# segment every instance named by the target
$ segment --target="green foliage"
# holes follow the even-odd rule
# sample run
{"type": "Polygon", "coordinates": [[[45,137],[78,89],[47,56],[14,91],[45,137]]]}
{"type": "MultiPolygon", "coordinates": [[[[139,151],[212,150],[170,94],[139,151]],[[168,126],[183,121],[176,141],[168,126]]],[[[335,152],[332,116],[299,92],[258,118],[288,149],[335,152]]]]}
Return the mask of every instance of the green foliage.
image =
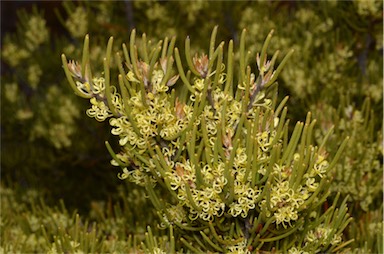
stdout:
{"type": "Polygon", "coordinates": [[[152,249],[161,247],[167,236],[151,237],[145,235],[146,225],[153,217],[150,212],[144,214],[136,208],[146,209],[148,203],[138,188],[131,188],[128,195],[126,188],[119,191],[119,203],[104,205],[100,203],[94,203],[90,211],[89,219],[82,218],[76,212],[70,213],[61,201],[60,207],[52,208],[46,205],[38,191],[31,189],[26,192],[20,192],[22,188],[15,186],[11,189],[1,186],[1,205],[2,209],[1,218],[1,253],[8,253],[125,253],[140,252],[144,249],[152,249]],[[148,238],[157,243],[151,245],[142,243],[148,238]]]}
{"type": "Polygon", "coordinates": [[[1,91],[2,119],[1,124],[2,132],[1,139],[2,149],[1,172],[3,181],[20,183],[27,188],[35,188],[45,194],[49,193],[47,202],[53,204],[57,198],[66,198],[66,204],[84,211],[88,205],[90,197],[95,198],[106,197],[106,193],[117,188],[107,184],[114,180],[114,174],[106,169],[109,161],[107,156],[92,156],[105,147],[91,142],[95,136],[107,138],[101,126],[91,125],[89,120],[80,118],[83,105],[72,96],[72,92],[65,84],[65,76],[59,74],[55,71],[61,68],[61,61],[54,58],[63,51],[76,55],[81,55],[81,48],[76,49],[69,38],[56,38],[52,36],[52,31],[45,19],[43,12],[34,7],[30,13],[24,10],[18,12],[19,24],[17,32],[5,35],[2,47],[2,60],[1,91]],[[94,184],[95,179],[103,179],[108,183],[90,195],[84,191],[84,187],[91,188],[94,184]],[[73,191],[85,193],[77,199],[72,199],[73,191]],[[100,170],[91,170],[98,164],[100,170]],[[65,178],[66,185],[61,184],[65,178]]]}
{"type": "MultiPolygon", "coordinates": [[[[323,1],[316,4],[307,2],[263,1],[230,2],[226,1],[171,1],[65,2],[55,10],[56,19],[37,8],[19,11],[17,31],[5,34],[2,44],[1,107],[1,174],[3,183],[1,194],[1,247],[3,252],[89,252],[94,248],[101,252],[193,252],[223,249],[237,253],[245,249],[244,242],[228,245],[229,238],[248,239],[248,250],[289,250],[290,254],[316,249],[330,252],[383,253],[382,181],[383,165],[382,7],[382,1],[323,1]],[[107,111],[114,101],[113,96],[103,98],[105,114],[111,117],[112,133],[106,132],[109,122],[94,123],[83,115],[88,104],[75,97],[61,68],[63,63],[57,57],[62,53],[82,63],[82,76],[91,75],[102,85],[104,76],[105,39],[113,34],[114,40],[110,52],[120,52],[121,61],[116,61],[113,53],[110,63],[111,90],[133,110],[128,120],[110,114],[121,112],[120,107],[107,111]],[[256,52],[262,50],[261,43],[272,29],[274,34],[264,52],[271,57],[279,49],[286,53],[290,48],[295,50],[279,76],[279,94],[275,84],[258,92],[256,98],[261,127],[250,131],[258,140],[257,144],[249,141],[248,135],[251,117],[242,113],[247,102],[246,85],[268,78],[268,71],[261,75],[257,63],[256,52]],[[223,192],[212,200],[224,199],[225,215],[210,224],[202,218],[188,219],[190,212],[197,216],[204,213],[194,206],[206,207],[202,194],[214,180],[206,177],[206,169],[220,169],[222,163],[224,171],[208,171],[217,179],[230,177],[231,181],[223,186],[223,192]],[[278,224],[276,218],[282,207],[273,207],[275,194],[289,200],[284,206],[291,207],[297,199],[297,191],[284,193],[278,187],[285,182],[310,189],[306,181],[319,192],[309,192],[308,207],[294,209],[298,217],[278,224]],[[126,164],[119,176],[143,185],[143,178],[153,183],[145,188],[119,181],[109,164],[111,157],[105,151],[104,140],[109,140],[107,147],[113,156],[112,165],[126,164]],[[316,155],[329,165],[325,173],[310,178],[310,167],[296,167],[311,154],[307,162],[317,162],[316,155]],[[127,123],[140,122],[132,127],[135,133],[146,130],[145,140],[159,146],[128,149],[142,135],[126,136],[127,123]],[[152,92],[153,88],[142,86],[141,75],[148,65],[153,68],[148,74],[147,82],[156,84],[159,89],[165,88],[162,80],[170,81],[168,91],[152,92]],[[126,53],[119,47],[127,39],[132,28],[146,37],[136,36],[137,54],[131,55],[131,44],[126,44],[126,53]],[[213,27],[218,24],[220,28],[216,41],[233,41],[233,54],[228,54],[228,44],[210,43],[209,37],[213,27]],[[84,69],[87,63],[81,55],[83,39],[87,32],[92,40],[87,57],[92,68],[84,69]],[[200,170],[200,176],[183,183],[164,180],[200,170]],[[254,189],[255,207],[240,207],[253,199],[245,196],[244,185],[254,189]],[[323,237],[333,233],[338,244],[327,247],[316,242],[317,237],[327,244],[323,237]],[[244,163],[242,159],[252,157],[252,151],[266,158],[254,166],[253,160],[244,163]],[[156,53],[167,59],[164,73],[162,64],[150,61],[156,53]],[[146,108],[137,108],[136,102],[145,102],[142,87],[151,98],[146,108]],[[296,150],[281,160],[291,141],[297,139],[296,150]],[[294,175],[279,178],[286,165],[292,166],[294,175]],[[190,99],[193,89],[211,100],[190,99]],[[124,62],[137,57],[142,61],[130,69],[124,62]],[[156,42],[167,36],[169,40],[157,45],[163,49],[150,53],[156,42]],[[53,208],[62,197],[68,209],[53,208]],[[354,217],[342,232],[345,223],[334,219],[354,217]],[[205,73],[203,52],[207,53],[209,72],[205,73]],[[219,126],[230,126],[234,122],[234,134],[219,126]],[[296,126],[286,123],[288,119],[303,122],[296,126]],[[150,165],[140,172],[144,157],[150,165]],[[186,202],[179,206],[178,196],[183,194],[186,202]],[[210,163],[209,156],[216,156],[220,163],[210,163]],[[164,102],[164,108],[153,102],[159,98],[164,102]],[[173,161],[174,170],[164,176],[173,161]],[[202,80],[218,85],[209,88],[202,80]],[[220,140],[224,148],[214,150],[220,140]],[[263,164],[271,172],[263,175],[263,164]],[[37,195],[44,197],[45,204],[36,199],[37,195]],[[122,74],[122,91],[117,77],[122,74]],[[203,110],[210,105],[216,105],[214,110],[203,110]],[[245,27],[247,37],[238,32],[245,27]],[[229,62],[233,63],[232,72],[228,72],[229,62]],[[171,50],[173,43],[180,56],[171,50]],[[243,167],[250,183],[244,180],[243,167]],[[232,164],[235,175],[228,174],[232,164]],[[336,153],[341,146],[345,147],[342,153],[336,153]],[[212,126],[222,135],[219,139],[212,126]],[[73,209],[80,210],[78,219],[73,209]],[[191,232],[192,225],[200,230],[191,232]],[[173,140],[171,134],[180,135],[173,140]],[[166,120],[156,117],[166,115],[166,120]],[[132,162],[141,167],[131,167],[132,162]],[[147,58],[143,46],[147,46],[147,58]]],[[[88,116],[105,117],[89,109],[88,116]]],[[[99,100],[92,100],[95,107],[102,105],[99,100]]],[[[275,67],[283,60],[275,56],[275,67]]]]}
{"type": "MultiPolygon", "coordinates": [[[[239,26],[248,28],[250,35],[249,40],[255,38],[260,41],[265,33],[272,29],[276,29],[276,38],[271,48],[271,53],[279,48],[294,48],[296,52],[290,60],[295,63],[288,65],[281,76],[283,89],[288,89],[288,93],[292,95],[292,104],[304,104],[314,110],[317,103],[330,104],[337,107],[341,97],[348,93],[355,102],[361,104],[366,97],[370,97],[379,117],[382,117],[382,103],[383,88],[382,71],[383,67],[382,50],[382,1],[360,1],[348,2],[322,1],[315,5],[309,2],[292,3],[285,5],[281,2],[267,3],[257,3],[259,10],[255,13],[256,6],[251,5],[245,8],[239,26]],[[287,14],[276,17],[270,13],[275,8],[287,14]]],[[[305,114],[305,112],[298,112],[306,107],[290,107],[295,114],[305,114]]],[[[251,51],[256,52],[255,46],[251,47],[251,51]]]]}
{"type": "Polygon", "coordinates": [[[335,123],[335,132],[330,138],[328,150],[333,152],[337,149],[339,137],[348,135],[350,139],[343,157],[336,167],[332,174],[334,178],[331,185],[332,192],[339,192],[346,196],[349,195],[349,199],[355,202],[356,209],[365,211],[378,209],[382,196],[382,187],[383,183],[381,162],[380,157],[383,153],[382,149],[379,145],[382,138],[382,132],[376,133],[374,128],[376,117],[370,107],[370,100],[366,99],[360,110],[354,107],[348,98],[343,98],[337,110],[327,105],[319,104],[316,106],[321,108],[323,113],[317,117],[322,126],[318,131],[317,138],[321,139],[326,133],[322,132],[330,127],[330,123],[335,123]]]}

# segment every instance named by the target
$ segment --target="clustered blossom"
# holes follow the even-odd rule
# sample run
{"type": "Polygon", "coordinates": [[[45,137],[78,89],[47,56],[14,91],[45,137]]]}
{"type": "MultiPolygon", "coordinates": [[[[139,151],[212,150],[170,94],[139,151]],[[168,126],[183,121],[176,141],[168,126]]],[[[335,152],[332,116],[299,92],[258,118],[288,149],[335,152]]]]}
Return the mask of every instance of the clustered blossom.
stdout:
{"type": "MultiPolygon", "coordinates": [[[[201,128],[202,121],[205,121],[209,148],[213,149],[217,143],[217,131],[219,123],[222,119],[226,122],[222,139],[225,158],[220,158],[216,162],[212,156],[206,164],[194,164],[190,158],[179,161],[172,161],[179,149],[186,150],[186,144],[181,144],[179,134],[187,129],[193,116],[193,105],[201,100],[200,92],[204,89],[205,79],[196,78],[193,86],[198,92],[190,96],[190,103],[183,103],[177,98],[173,104],[170,100],[169,87],[163,82],[164,74],[163,69],[154,69],[152,75],[151,81],[145,80],[150,90],[143,101],[142,91],[138,91],[125,102],[124,106],[129,108],[133,123],[124,113],[119,117],[113,117],[105,98],[105,86],[103,78],[94,78],[92,84],[78,82],[78,89],[95,94],[91,99],[92,108],[86,111],[90,117],[95,117],[97,121],[102,121],[110,117],[110,124],[113,128],[111,133],[120,137],[119,144],[124,148],[124,152],[117,155],[120,161],[128,163],[132,160],[140,165],[132,169],[124,168],[123,173],[118,176],[122,179],[127,179],[143,186],[149,178],[154,183],[154,177],[148,177],[148,173],[156,169],[155,161],[158,157],[150,158],[146,164],[135,158],[136,154],[131,151],[136,150],[138,154],[145,154],[150,146],[156,146],[158,138],[164,139],[161,149],[166,165],[166,175],[172,190],[176,192],[179,201],[189,209],[189,219],[194,221],[198,218],[208,221],[227,213],[235,217],[240,216],[246,218],[249,211],[254,209],[258,205],[265,212],[268,217],[273,215],[277,225],[282,224],[285,228],[293,222],[297,220],[304,201],[308,199],[318,186],[315,177],[325,174],[329,163],[320,156],[312,168],[305,175],[303,181],[304,185],[294,191],[289,185],[291,165],[274,165],[273,170],[275,181],[270,190],[269,208],[266,198],[257,203],[259,195],[262,191],[259,187],[250,185],[250,175],[246,176],[247,153],[245,141],[241,142],[235,153],[233,168],[234,182],[234,198],[232,203],[227,205],[221,194],[228,182],[224,175],[225,162],[228,158],[233,148],[233,143],[234,130],[239,122],[242,111],[242,104],[226,93],[219,87],[212,91],[212,104],[207,104],[192,125],[201,128]],[[198,167],[204,182],[203,186],[197,186],[196,167],[198,167]],[[138,127],[135,131],[134,124],[138,127]]],[[[257,159],[267,161],[270,156],[270,152],[276,133],[274,129],[278,123],[278,118],[272,118],[269,128],[255,134],[259,149],[257,159]]],[[[127,79],[131,82],[140,84],[140,78],[148,77],[148,67],[142,62],[141,67],[141,77],[136,76],[132,71],[128,72],[127,79]]],[[[271,101],[260,96],[258,103],[268,108],[271,101]]],[[[116,104],[122,110],[120,97],[113,88],[116,104]]],[[[252,107],[249,113],[250,117],[256,117],[256,107],[252,107]]],[[[266,168],[262,166],[258,169],[261,175],[267,174],[266,168]]],[[[80,69],[73,67],[75,75],[80,75],[80,69]]],[[[296,154],[294,158],[298,160],[300,155],[296,154]]],[[[119,164],[114,160],[113,165],[119,164]]]]}
{"type": "Polygon", "coordinates": [[[209,187],[201,189],[196,189],[196,174],[194,166],[192,166],[189,160],[184,163],[177,162],[175,166],[175,170],[169,174],[171,181],[171,185],[173,190],[177,191],[177,195],[180,201],[186,204],[190,209],[190,214],[189,218],[192,220],[199,218],[209,221],[214,216],[221,216],[225,209],[225,203],[221,200],[220,195],[226,182],[223,173],[224,168],[222,164],[220,164],[215,168],[210,168],[207,164],[202,170],[203,177],[209,187]],[[196,210],[191,203],[191,201],[195,203],[202,210],[196,210]],[[188,194],[186,188],[190,189],[192,201],[188,199],[188,194]]]}
{"type": "MultiPolygon", "coordinates": [[[[227,205],[224,193],[228,180],[224,173],[227,162],[233,152],[234,136],[244,109],[241,101],[237,100],[231,95],[224,92],[222,86],[226,75],[221,74],[219,85],[210,92],[210,98],[199,115],[195,115],[194,106],[204,100],[202,93],[207,83],[207,55],[194,59],[194,66],[201,76],[195,78],[192,86],[196,92],[191,94],[188,102],[181,101],[179,97],[171,99],[170,86],[177,82],[178,74],[164,81],[167,63],[169,59],[163,58],[149,74],[149,64],[141,61],[137,63],[137,73],[132,68],[126,75],[126,79],[137,86],[145,85],[146,94],[140,89],[130,89],[130,97],[123,100],[112,85],[112,102],[120,115],[113,115],[105,95],[105,82],[103,78],[94,78],[91,83],[82,77],[79,63],[70,62],[69,66],[73,76],[78,79],[77,84],[79,91],[92,95],[91,101],[92,107],[87,110],[87,115],[101,122],[110,117],[111,133],[120,137],[119,143],[123,148],[122,152],[116,155],[119,161],[126,165],[133,164],[134,168],[124,167],[119,177],[143,185],[149,181],[155,185],[157,177],[164,178],[182,205],[189,210],[188,217],[192,221],[198,219],[209,221],[226,213],[234,217],[240,216],[246,218],[249,212],[258,206],[268,217],[273,216],[277,225],[281,224],[285,229],[297,220],[304,201],[308,199],[318,186],[316,176],[323,177],[327,170],[328,162],[320,155],[318,159],[303,177],[303,184],[294,190],[290,185],[292,165],[275,165],[272,172],[274,180],[269,188],[269,201],[265,197],[259,200],[259,195],[264,191],[264,187],[251,184],[252,176],[247,170],[248,153],[246,147],[247,130],[243,127],[240,142],[234,152],[233,165],[230,171],[233,178],[233,201],[227,205]],[[211,156],[200,162],[190,157],[187,143],[194,139],[197,146],[202,143],[212,152],[216,149],[221,142],[223,151],[217,157],[211,156]],[[207,138],[192,136],[194,128],[198,132],[202,132],[203,122],[207,138]],[[141,158],[148,156],[148,148],[155,154],[144,160],[141,158]],[[188,140],[181,140],[180,135],[185,132],[188,140]],[[221,140],[218,140],[218,129],[222,127],[221,140]],[[161,155],[154,150],[156,146],[160,149],[161,155]],[[129,115],[124,111],[125,107],[129,110],[129,115]],[[158,172],[160,165],[164,173],[158,172]],[[176,154],[182,155],[175,160],[176,154]]],[[[279,122],[278,117],[270,117],[264,128],[251,135],[257,142],[257,160],[266,162],[270,159],[272,146],[276,137],[276,128],[279,122]]],[[[266,98],[264,92],[256,94],[247,114],[249,120],[263,117],[271,106],[271,100],[266,98]],[[259,106],[266,110],[256,112],[259,106]]],[[[257,170],[261,176],[269,174],[266,164],[261,164],[257,170]]],[[[250,81],[252,85],[251,90],[256,91],[253,73],[250,81]]],[[[296,153],[293,160],[298,160],[300,156],[296,153]]],[[[112,164],[121,165],[113,159],[112,164]]],[[[268,69],[269,61],[264,68],[268,69]]],[[[254,123],[250,124],[254,129],[254,123]]]]}

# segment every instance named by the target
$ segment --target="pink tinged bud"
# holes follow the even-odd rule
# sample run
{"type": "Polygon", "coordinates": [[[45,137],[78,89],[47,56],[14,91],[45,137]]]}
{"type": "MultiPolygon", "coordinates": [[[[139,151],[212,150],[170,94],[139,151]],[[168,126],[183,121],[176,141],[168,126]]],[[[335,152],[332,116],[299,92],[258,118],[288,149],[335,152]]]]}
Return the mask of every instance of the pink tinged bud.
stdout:
{"type": "Polygon", "coordinates": [[[184,175],[184,170],[182,166],[178,165],[175,166],[176,174],[181,177],[184,175]]]}
{"type": "Polygon", "coordinates": [[[185,116],[184,108],[184,104],[179,102],[178,98],[176,98],[175,105],[176,116],[180,119],[183,119],[185,116]]]}
{"type": "Polygon", "coordinates": [[[222,139],[223,145],[227,148],[231,148],[232,146],[232,140],[231,136],[232,137],[231,133],[226,133],[228,134],[223,135],[222,139]]]}
{"type": "Polygon", "coordinates": [[[256,58],[256,62],[259,70],[261,69],[260,66],[261,68],[260,63],[260,57],[259,53],[257,53],[256,58]]]}
{"type": "Polygon", "coordinates": [[[166,74],[167,66],[167,58],[161,58],[160,60],[160,64],[164,74],[165,72],[166,74]]]}
{"type": "Polygon", "coordinates": [[[208,63],[209,61],[207,55],[205,55],[204,52],[200,58],[199,58],[196,53],[195,57],[193,57],[193,63],[196,70],[198,71],[202,78],[204,78],[207,76],[208,70],[208,63]]]}
{"type": "Polygon", "coordinates": [[[139,71],[141,74],[143,81],[146,86],[148,85],[149,75],[149,65],[146,63],[142,61],[139,61],[138,63],[138,67],[139,71]]]}
{"type": "Polygon", "coordinates": [[[79,63],[74,61],[75,60],[70,60],[68,64],[67,63],[68,69],[69,69],[71,73],[75,78],[82,79],[81,71],[81,67],[79,63]]]}

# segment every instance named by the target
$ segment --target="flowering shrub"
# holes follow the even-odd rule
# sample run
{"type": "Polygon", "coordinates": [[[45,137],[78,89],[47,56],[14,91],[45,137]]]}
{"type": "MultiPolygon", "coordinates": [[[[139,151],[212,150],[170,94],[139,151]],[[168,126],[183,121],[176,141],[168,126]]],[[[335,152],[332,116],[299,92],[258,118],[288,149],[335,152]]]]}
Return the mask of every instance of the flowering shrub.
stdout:
{"type": "Polygon", "coordinates": [[[326,219],[319,208],[329,194],[328,190],[329,180],[327,172],[333,168],[341,151],[329,163],[324,145],[317,147],[312,144],[312,132],[315,124],[309,112],[305,123],[298,122],[292,134],[288,133],[287,109],[284,105],[288,97],[277,106],[276,97],[277,87],[275,81],[293,51],[288,52],[277,68],[278,52],[269,60],[266,51],[273,32],[268,35],[260,54],[256,56],[257,67],[256,75],[246,61],[250,55],[245,50],[245,29],[241,35],[239,64],[234,59],[233,41],[229,41],[226,65],[224,59],[224,42],[215,46],[217,27],[212,32],[208,53],[191,55],[189,37],[185,42],[186,48],[185,53],[188,69],[186,73],[178,49],[174,47],[176,38],[162,40],[154,46],[145,40],[145,33],[139,46],[135,41],[136,31],[132,31],[128,48],[124,43],[122,52],[115,53],[118,70],[118,87],[110,84],[113,37],[108,42],[103,76],[92,77],[89,56],[89,37],[85,38],[82,62],[68,61],[63,54],[62,59],[67,78],[76,94],[90,100],[92,106],[86,114],[100,122],[109,119],[112,134],[119,136],[120,153],[115,154],[108,142],[107,146],[113,158],[112,164],[121,167],[122,171],[118,176],[145,187],[148,195],[162,221],[161,226],[165,228],[173,225],[184,231],[199,232],[191,238],[186,233],[181,241],[193,251],[225,251],[241,247],[242,251],[259,250],[272,250],[272,246],[283,246],[281,251],[287,251],[289,246],[309,251],[338,249],[343,246],[341,234],[349,222],[345,204],[335,210],[338,201],[324,213],[334,213],[331,219],[326,219]],[[159,196],[160,188],[168,192],[169,196],[159,196]],[[192,246],[191,241],[198,243],[204,242],[208,245],[192,246]],[[307,237],[296,240],[294,235],[298,233],[307,237]],[[308,218],[312,213],[320,215],[308,218]],[[177,68],[172,68],[175,61],[177,68]]]}
{"type": "MultiPolygon", "coordinates": [[[[90,1],[38,2],[36,8],[21,10],[15,14],[7,6],[29,7],[23,3],[6,2],[2,5],[7,22],[2,30],[1,119],[1,253],[57,252],[76,253],[89,252],[112,253],[153,252],[159,253],[186,252],[254,252],[303,253],[326,252],[383,253],[383,205],[382,66],[382,1],[322,1],[315,5],[309,2],[277,1],[212,2],[200,1],[90,1]],[[261,50],[259,43],[272,28],[276,32],[265,53],[272,56],[278,49],[294,48],[295,52],[278,77],[279,94],[274,83],[255,92],[254,104],[246,111],[243,107],[243,98],[251,99],[251,84],[256,84],[260,73],[256,52],[261,50]],[[117,57],[110,57],[110,78],[121,74],[124,90],[117,80],[108,81],[103,70],[104,38],[114,35],[111,53],[116,51],[134,26],[138,33],[146,32],[149,37],[135,38],[132,51],[130,43],[124,46],[117,57]],[[80,117],[89,101],[75,98],[61,69],[61,62],[57,56],[62,52],[81,63],[70,62],[76,93],[91,100],[87,117],[80,117]],[[235,48],[245,41],[248,50],[233,50],[231,69],[227,44],[213,44],[214,54],[204,51],[214,24],[221,24],[217,40],[232,41],[235,48]],[[289,151],[285,162],[281,158],[293,137],[294,126],[288,120],[304,122],[291,160],[289,151]],[[87,32],[93,39],[84,62],[81,57],[82,41],[87,32]],[[114,158],[111,164],[122,167],[117,178],[109,162],[111,157],[100,140],[109,140],[107,147],[114,158]],[[180,38],[191,37],[192,45],[170,39],[156,44],[160,39],[175,34],[180,38]],[[72,215],[62,209],[52,208],[61,197],[72,215]],[[305,124],[309,124],[305,145],[300,141],[304,134],[305,124]],[[346,207],[353,220],[343,221],[346,207]],[[261,123],[259,129],[252,128],[257,117],[261,123]],[[245,27],[248,33],[243,38],[238,30],[245,27]],[[180,71],[173,43],[178,48],[180,71]],[[39,197],[45,202],[30,202],[39,197]],[[92,117],[100,122],[92,124],[92,117]],[[291,186],[297,179],[298,187],[291,186]],[[109,124],[112,132],[105,131],[109,124]],[[304,166],[296,170],[301,161],[304,166]],[[308,110],[312,113],[305,119],[308,110]]],[[[269,78],[267,70],[261,80],[269,78]]],[[[282,62],[277,55],[275,63],[282,62]]]]}

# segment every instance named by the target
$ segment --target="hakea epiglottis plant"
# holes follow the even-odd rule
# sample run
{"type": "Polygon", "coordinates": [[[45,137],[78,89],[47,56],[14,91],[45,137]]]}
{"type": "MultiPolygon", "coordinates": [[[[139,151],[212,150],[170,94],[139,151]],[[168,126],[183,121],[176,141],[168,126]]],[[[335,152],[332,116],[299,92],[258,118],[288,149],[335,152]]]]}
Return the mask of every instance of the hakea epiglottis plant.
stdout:
{"type": "Polygon", "coordinates": [[[177,228],[183,233],[179,241],[192,252],[215,251],[223,252],[230,251],[276,250],[277,245],[282,252],[298,253],[317,251],[337,251],[350,243],[342,241],[342,232],[350,221],[345,202],[338,206],[338,197],[326,211],[322,205],[329,195],[330,173],[347,142],[346,139],[330,161],[324,145],[332,129],[318,148],[313,144],[312,135],[315,122],[309,112],[305,122],[298,122],[290,134],[285,104],[288,97],[277,103],[277,77],[293,52],[289,51],[276,68],[279,52],[276,52],[268,61],[267,50],[273,31],[267,37],[260,52],[256,57],[256,69],[249,65],[250,53],[245,50],[245,28],[241,34],[238,60],[235,60],[234,43],[230,41],[225,52],[223,42],[215,46],[217,27],[212,32],[208,53],[196,54],[192,57],[189,37],[185,42],[185,64],[181,58],[180,53],[175,44],[176,37],[166,38],[154,45],[143,35],[140,44],[136,43],[136,31],[132,30],[129,45],[123,44],[122,51],[115,53],[115,65],[112,64],[113,37],[108,41],[103,76],[93,77],[89,60],[89,36],[85,39],[82,59],[80,63],[69,61],[62,55],[63,66],[68,80],[77,95],[90,100],[91,108],[87,110],[87,115],[99,121],[109,120],[113,134],[119,137],[120,153],[115,153],[107,141],[107,148],[113,158],[111,164],[121,167],[120,179],[126,179],[144,187],[162,222],[160,226],[164,228],[177,228]],[[117,80],[111,81],[110,66],[117,66],[118,72],[117,80]]]}

